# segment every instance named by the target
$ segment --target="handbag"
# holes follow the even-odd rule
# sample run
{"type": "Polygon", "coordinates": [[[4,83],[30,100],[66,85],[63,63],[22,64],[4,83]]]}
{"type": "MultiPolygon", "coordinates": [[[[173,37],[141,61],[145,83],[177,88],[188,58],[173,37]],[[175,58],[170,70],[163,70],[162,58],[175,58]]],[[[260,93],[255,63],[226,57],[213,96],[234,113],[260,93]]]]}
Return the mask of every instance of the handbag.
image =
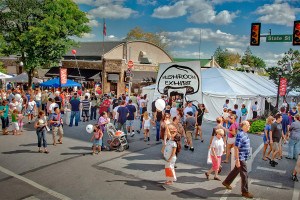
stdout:
{"type": "Polygon", "coordinates": [[[209,148],[208,153],[207,160],[207,164],[212,164],[211,153],[211,148],[209,148]]]}

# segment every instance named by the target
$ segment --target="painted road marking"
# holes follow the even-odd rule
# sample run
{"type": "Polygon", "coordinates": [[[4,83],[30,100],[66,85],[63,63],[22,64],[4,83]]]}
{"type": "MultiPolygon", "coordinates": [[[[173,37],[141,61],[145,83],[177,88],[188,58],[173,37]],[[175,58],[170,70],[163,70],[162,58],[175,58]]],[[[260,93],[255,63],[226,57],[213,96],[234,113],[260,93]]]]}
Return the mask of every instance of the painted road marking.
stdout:
{"type": "Polygon", "coordinates": [[[279,169],[270,168],[262,167],[258,166],[257,169],[260,170],[268,171],[273,172],[277,172],[283,174],[287,173],[286,172],[286,170],[277,170],[279,169]]]}
{"type": "Polygon", "coordinates": [[[66,200],[70,200],[72,199],[64,195],[54,191],[39,184],[31,180],[17,174],[7,169],[0,166],[0,171],[8,175],[16,178],[30,185],[55,197],[59,199],[66,200]]]}
{"type": "Polygon", "coordinates": [[[300,183],[298,182],[294,182],[294,188],[293,193],[292,200],[299,200],[299,199],[300,191],[299,193],[300,189],[300,183]]]}

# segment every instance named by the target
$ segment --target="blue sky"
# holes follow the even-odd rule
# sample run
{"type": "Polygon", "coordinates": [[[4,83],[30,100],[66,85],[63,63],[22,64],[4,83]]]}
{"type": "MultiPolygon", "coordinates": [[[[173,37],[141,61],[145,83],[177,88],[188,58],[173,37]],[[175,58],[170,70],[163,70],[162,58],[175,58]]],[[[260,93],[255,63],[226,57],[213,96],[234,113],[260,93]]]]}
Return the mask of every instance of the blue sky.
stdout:
{"type": "MultiPolygon", "coordinates": [[[[156,33],[157,32],[163,32],[169,45],[168,49],[171,56],[179,58],[199,58],[199,50],[200,32],[201,34],[201,58],[210,58],[218,46],[229,51],[236,52],[242,55],[249,44],[250,38],[250,27],[252,22],[262,22],[262,33],[268,33],[270,28],[273,34],[292,34],[293,25],[293,21],[300,20],[300,0],[73,0],[79,5],[80,9],[88,13],[92,32],[83,36],[80,41],[102,41],[103,18],[105,18],[107,30],[107,35],[104,41],[115,41],[122,40],[130,30],[136,27],[141,27],[144,31],[156,33]]],[[[264,59],[268,66],[274,66],[287,50],[291,48],[300,50],[300,46],[294,46],[290,43],[267,43],[262,37],[260,47],[251,47],[252,53],[264,59]]]]}

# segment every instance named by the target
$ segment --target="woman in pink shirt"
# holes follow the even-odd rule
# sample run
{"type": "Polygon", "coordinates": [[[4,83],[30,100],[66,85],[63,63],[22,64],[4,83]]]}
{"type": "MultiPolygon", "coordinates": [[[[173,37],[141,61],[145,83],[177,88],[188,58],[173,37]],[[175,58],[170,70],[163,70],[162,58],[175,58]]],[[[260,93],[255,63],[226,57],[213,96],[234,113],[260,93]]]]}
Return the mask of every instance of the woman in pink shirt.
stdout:
{"type": "Polygon", "coordinates": [[[229,161],[229,159],[231,148],[233,148],[235,144],[236,135],[238,131],[239,125],[237,121],[236,123],[236,118],[238,117],[234,114],[233,114],[229,117],[230,123],[231,121],[231,126],[229,128],[229,132],[227,141],[227,145],[226,150],[227,148],[226,156],[226,160],[222,162],[224,163],[228,163],[229,161]]]}

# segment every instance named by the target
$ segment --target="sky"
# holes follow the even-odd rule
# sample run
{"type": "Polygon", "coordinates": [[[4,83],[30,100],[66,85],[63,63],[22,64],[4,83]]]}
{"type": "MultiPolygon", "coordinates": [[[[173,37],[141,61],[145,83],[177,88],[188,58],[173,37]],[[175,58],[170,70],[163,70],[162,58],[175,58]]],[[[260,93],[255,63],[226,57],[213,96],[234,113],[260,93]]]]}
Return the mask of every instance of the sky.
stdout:
{"type": "MultiPolygon", "coordinates": [[[[83,11],[87,13],[90,20],[89,24],[92,28],[91,32],[83,35],[78,41],[102,41],[103,35],[103,19],[105,18],[107,36],[106,34],[104,41],[119,41],[125,38],[128,32],[136,27],[140,27],[146,32],[158,33],[163,32],[166,36],[165,40],[169,44],[168,48],[168,52],[172,57],[179,58],[199,58],[200,51],[200,58],[211,58],[218,47],[242,55],[249,46],[251,23],[258,22],[262,23],[261,30],[261,34],[268,34],[271,28],[272,35],[277,35],[292,34],[294,20],[300,20],[300,0],[73,0],[79,7],[83,11]]],[[[268,67],[276,66],[278,60],[280,60],[289,49],[300,50],[300,46],[292,46],[291,42],[269,43],[265,38],[261,38],[260,46],[249,47],[253,54],[264,59],[268,67]]]]}

